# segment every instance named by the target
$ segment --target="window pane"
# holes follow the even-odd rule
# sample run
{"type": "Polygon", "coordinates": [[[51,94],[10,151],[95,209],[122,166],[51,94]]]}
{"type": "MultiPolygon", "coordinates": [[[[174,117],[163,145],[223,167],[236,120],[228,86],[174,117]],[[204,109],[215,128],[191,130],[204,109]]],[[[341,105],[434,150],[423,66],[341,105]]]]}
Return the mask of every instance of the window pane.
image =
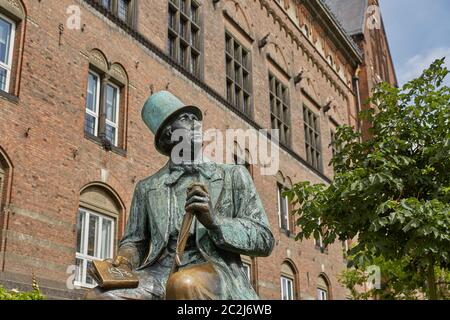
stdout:
{"type": "MultiPolygon", "coordinates": [[[[95,285],[96,283],[93,279],[89,274],[90,273],[86,272],[86,283],[88,284],[95,285]]],[[[89,270],[92,266],[92,262],[91,260],[87,260],[86,263],[86,270],[89,270]]]]}
{"type": "Polygon", "coordinates": [[[89,229],[88,236],[88,247],[87,254],[90,256],[97,256],[96,247],[98,240],[98,229],[99,217],[91,214],[90,216],[89,214],[89,222],[88,231],[89,229]]]}
{"type": "Polygon", "coordinates": [[[128,18],[129,4],[129,0],[118,0],[118,17],[123,21],[127,22],[128,18]]]}
{"type": "Polygon", "coordinates": [[[112,0],[102,0],[102,6],[108,10],[112,10],[111,9],[112,0]]]}
{"type": "Polygon", "coordinates": [[[287,205],[286,196],[285,198],[282,194],[284,190],[283,187],[279,186],[279,202],[280,206],[281,224],[281,228],[285,230],[288,230],[287,215],[287,205]]]}
{"type": "Polygon", "coordinates": [[[103,219],[102,223],[101,244],[102,244],[101,249],[101,259],[107,259],[112,258],[112,250],[111,246],[112,234],[112,221],[110,220],[103,219]]]}
{"type": "Polygon", "coordinates": [[[86,108],[95,113],[97,113],[97,107],[98,103],[97,99],[98,95],[97,92],[98,84],[98,80],[99,80],[97,76],[89,72],[88,79],[87,100],[86,104],[86,108]]]}
{"type": "Polygon", "coordinates": [[[0,89],[4,91],[6,91],[6,84],[8,71],[5,69],[1,67],[0,68],[0,89]]]}
{"type": "Polygon", "coordinates": [[[83,277],[84,266],[83,259],[78,259],[77,257],[76,262],[76,266],[75,281],[82,283],[83,281],[82,277],[83,277]]]}
{"type": "Polygon", "coordinates": [[[92,135],[96,135],[96,129],[95,131],[96,123],[96,118],[93,116],[87,113],[85,115],[85,132],[90,134],[92,135]]]}
{"type": "Polygon", "coordinates": [[[10,48],[10,40],[12,28],[12,25],[8,22],[3,19],[0,18],[0,62],[2,62],[6,64],[9,64],[10,48]]]}
{"type": "Polygon", "coordinates": [[[85,235],[84,225],[85,227],[85,212],[81,210],[79,210],[77,218],[77,252],[83,254],[85,254],[84,235],[85,235]]]}
{"type": "Polygon", "coordinates": [[[105,131],[106,137],[108,141],[114,145],[116,144],[116,128],[110,125],[106,124],[105,131]]]}
{"type": "Polygon", "coordinates": [[[117,95],[118,89],[110,85],[107,85],[106,92],[106,119],[114,123],[117,123],[117,95]]]}

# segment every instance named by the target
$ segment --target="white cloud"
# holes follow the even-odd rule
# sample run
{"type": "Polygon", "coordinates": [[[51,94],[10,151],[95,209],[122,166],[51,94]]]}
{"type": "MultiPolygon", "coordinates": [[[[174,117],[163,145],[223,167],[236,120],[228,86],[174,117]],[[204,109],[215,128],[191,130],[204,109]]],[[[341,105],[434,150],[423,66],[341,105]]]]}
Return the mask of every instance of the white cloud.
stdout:
{"type": "MultiPolygon", "coordinates": [[[[414,56],[405,62],[400,64],[398,71],[398,79],[400,86],[407,82],[421,75],[424,69],[428,68],[434,60],[446,57],[446,65],[450,70],[450,47],[447,48],[443,47],[439,47],[430,50],[430,51],[414,56]]],[[[446,84],[450,86],[450,74],[446,80],[446,84]]]]}

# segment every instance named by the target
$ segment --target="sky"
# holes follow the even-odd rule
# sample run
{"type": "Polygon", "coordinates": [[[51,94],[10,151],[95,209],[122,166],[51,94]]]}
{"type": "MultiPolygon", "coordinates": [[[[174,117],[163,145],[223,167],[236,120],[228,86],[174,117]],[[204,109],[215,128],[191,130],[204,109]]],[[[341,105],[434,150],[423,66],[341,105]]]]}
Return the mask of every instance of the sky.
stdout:
{"type": "MultiPolygon", "coordinates": [[[[422,71],[430,65],[437,58],[447,57],[446,62],[447,67],[450,69],[450,0],[380,0],[381,11],[388,39],[391,52],[394,62],[397,76],[400,86],[406,82],[420,75],[422,71]]],[[[450,86],[450,76],[447,77],[446,84],[450,86]]]]}

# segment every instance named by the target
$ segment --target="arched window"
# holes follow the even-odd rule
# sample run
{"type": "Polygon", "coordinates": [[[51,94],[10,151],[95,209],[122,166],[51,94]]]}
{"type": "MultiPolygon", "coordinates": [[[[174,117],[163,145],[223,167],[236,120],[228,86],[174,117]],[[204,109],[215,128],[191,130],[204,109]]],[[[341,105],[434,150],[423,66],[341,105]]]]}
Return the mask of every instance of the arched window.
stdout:
{"type": "Polygon", "coordinates": [[[5,193],[6,187],[6,168],[4,168],[2,163],[0,159],[0,212],[2,211],[4,204],[5,193]]]}
{"type": "Polygon", "coordinates": [[[281,299],[284,300],[295,300],[297,296],[296,279],[296,273],[292,265],[288,262],[284,262],[281,267],[281,275],[280,279],[281,285],[281,299]]]}
{"type": "Polygon", "coordinates": [[[248,257],[250,256],[241,255],[241,259],[244,269],[245,272],[249,280],[249,281],[255,290],[257,293],[258,291],[258,284],[257,286],[258,281],[258,277],[257,262],[256,258],[248,257]]]}
{"type": "Polygon", "coordinates": [[[245,166],[245,167],[250,174],[253,179],[253,171],[252,158],[249,150],[248,149],[242,150],[238,143],[235,140],[234,145],[234,150],[233,157],[234,164],[241,165],[245,166]]]}
{"type": "Polygon", "coordinates": [[[318,277],[317,288],[318,300],[330,300],[330,288],[329,281],[325,278],[326,277],[322,275],[318,277]]]}
{"type": "Polygon", "coordinates": [[[94,287],[96,284],[92,278],[88,275],[87,271],[93,260],[101,260],[113,258],[114,255],[117,225],[120,216],[123,209],[119,200],[111,191],[104,187],[99,185],[93,185],[83,190],[80,197],[80,203],[77,216],[77,241],[76,260],[77,270],[75,284],[84,287],[94,287]]]}
{"type": "Polygon", "coordinates": [[[120,64],[108,62],[105,56],[100,50],[94,49],[90,52],[90,64],[87,79],[86,106],[85,115],[85,135],[95,140],[99,140],[106,149],[126,149],[124,136],[125,128],[125,115],[127,107],[128,83],[128,76],[125,70],[120,64]]]}
{"type": "MultiPolygon", "coordinates": [[[[2,212],[8,200],[8,191],[9,179],[11,175],[12,166],[7,157],[4,153],[3,155],[2,149],[0,147],[0,213],[2,212]]],[[[1,230],[1,226],[0,224],[0,228],[1,230]]]]}
{"type": "Polygon", "coordinates": [[[289,231],[293,231],[293,225],[292,216],[290,215],[291,209],[292,209],[287,197],[283,195],[284,192],[292,187],[292,183],[289,177],[284,177],[282,173],[278,172],[276,176],[277,180],[277,197],[278,207],[279,221],[279,225],[282,230],[289,231]]]}

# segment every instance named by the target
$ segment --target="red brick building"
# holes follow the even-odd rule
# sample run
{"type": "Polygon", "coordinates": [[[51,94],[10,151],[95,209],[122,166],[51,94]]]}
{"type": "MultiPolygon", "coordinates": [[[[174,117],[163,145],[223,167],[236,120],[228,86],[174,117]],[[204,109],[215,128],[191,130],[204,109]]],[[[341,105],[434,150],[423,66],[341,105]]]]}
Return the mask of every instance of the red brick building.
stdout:
{"type": "MultiPolygon", "coordinates": [[[[90,259],[112,257],[124,229],[134,188],[138,181],[156,172],[167,160],[156,152],[151,134],[140,118],[141,108],[152,91],[167,89],[188,104],[198,105],[204,112],[206,129],[244,129],[277,128],[281,131],[280,169],[277,175],[261,176],[258,164],[250,167],[277,241],[272,257],[253,259],[243,257],[253,284],[261,297],[267,299],[346,299],[347,291],[339,285],[338,274],[347,267],[341,242],[323,249],[320,239],[295,242],[296,227],[287,204],[278,191],[300,181],[329,183],[334,175],[329,163],[333,153],[330,145],[335,128],[343,123],[358,126],[357,114],[362,96],[367,95],[373,84],[372,65],[377,61],[388,61],[387,73],[378,73],[384,80],[396,81],[383,29],[374,38],[370,29],[354,34],[339,22],[339,15],[322,1],[210,0],[62,0],[58,1],[0,0],[0,283],[11,288],[29,289],[33,273],[48,297],[79,298],[84,289],[70,289],[71,282],[83,288],[94,285],[85,272],[90,259]],[[355,89],[357,70],[361,70],[360,90],[355,89]]],[[[362,8],[356,15],[366,25],[367,12],[362,8]]],[[[385,62],[378,63],[373,69],[380,70],[385,62]]]]}

